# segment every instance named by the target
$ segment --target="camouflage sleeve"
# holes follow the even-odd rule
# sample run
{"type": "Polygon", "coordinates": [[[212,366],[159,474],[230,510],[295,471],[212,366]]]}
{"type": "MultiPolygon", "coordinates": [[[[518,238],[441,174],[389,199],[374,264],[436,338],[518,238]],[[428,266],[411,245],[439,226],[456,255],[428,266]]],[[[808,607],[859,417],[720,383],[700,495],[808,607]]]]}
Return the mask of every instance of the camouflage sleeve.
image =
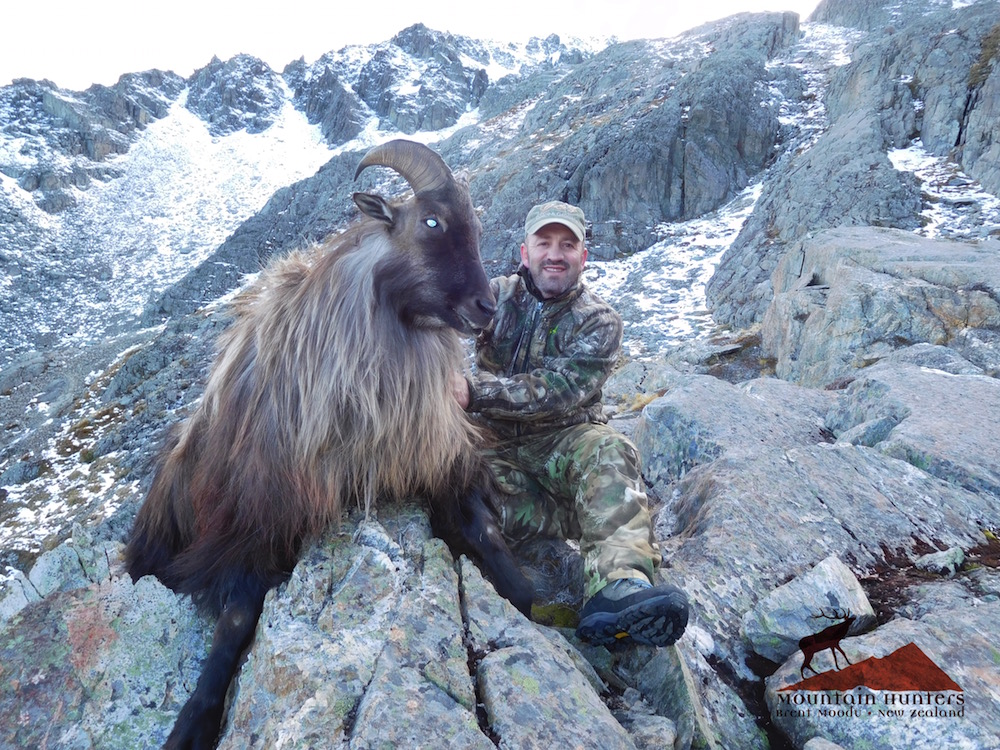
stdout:
{"type": "Polygon", "coordinates": [[[593,402],[612,371],[621,344],[622,326],[620,317],[611,314],[591,316],[557,353],[543,357],[542,365],[524,373],[507,377],[495,375],[481,369],[471,380],[469,410],[480,413],[487,418],[530,422],[562,418],[593,402]]]}

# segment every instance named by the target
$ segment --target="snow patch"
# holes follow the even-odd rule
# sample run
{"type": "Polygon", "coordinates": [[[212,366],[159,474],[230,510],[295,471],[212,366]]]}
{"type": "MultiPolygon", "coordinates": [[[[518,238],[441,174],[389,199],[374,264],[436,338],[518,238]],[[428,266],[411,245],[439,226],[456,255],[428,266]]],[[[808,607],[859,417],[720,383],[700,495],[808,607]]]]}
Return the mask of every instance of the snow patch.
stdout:
{"type": "Polygon", "coordinates": [[[923,226],[916,231],[923,236],[973,240],[983,239],[1000,233],[1000,199],[983,189],[980,183],[964,173],[956,163],[945,157],[938,157],[926,151],[921,141],[916,139],[908,148],[889,150],[888,157],[897,170],[911,173],[920,180],[923,199],[923,226]]]}

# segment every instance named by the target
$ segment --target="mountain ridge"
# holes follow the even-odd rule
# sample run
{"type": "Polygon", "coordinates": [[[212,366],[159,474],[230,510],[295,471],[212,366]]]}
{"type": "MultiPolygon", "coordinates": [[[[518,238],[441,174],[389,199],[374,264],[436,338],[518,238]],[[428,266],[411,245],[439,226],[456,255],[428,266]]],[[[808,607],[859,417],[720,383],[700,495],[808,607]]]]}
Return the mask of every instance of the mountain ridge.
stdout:
{"type": "MultiPolygon", "coordinates": [[[[312,65],[293,60],[280,75],[247,58],[209,61],[196,85],[169,74],[134,74],[101,101],[30,82],[0,92],[0,568],[0,745],[38,746],[57,733],[66,747],[158,747],[199,672],[212,625],[151,577],[132,583],[119,556],[164,434],[198,402],[230,299],[270,258],[338,230],[354,219],[352,191],[403,192],[401,181],[370,170],[355,184],[356,164],[367,147],[396,136],[427,142],[467,178],[484,226],[482,252],[492,274],[513,268],[526,208],[549,197],[578,202],[589,217],[586,283],[622,312],[625,357],[603,391],[610,424],[633,437],[642,459],[664,564],[659,577],[688,591],[693,605],[690,628],[674,649],[593,650],[566,630],[512,613],[466,561],[453,561],[417,506],[381,507],[371,519],[352,516],[314,545],[269,602],[241,675],[222,747],[325,746],[533,746],[802,748],[818,736],[848,747],[991,747],[1000,737],[994,640],[999,575],[980,545],[1000,528],[1000,445],[992,418],[1000,409],[1000,205],[990,133],[1000,95],[1000,70],[993,47],[997,0],[825,0],[807,22],[785,13],[741,14],[680,35],[578,51],[559,39],[541,40],[526,66],[501,74],[471,45],[422,29],[312,65]],[[923,643],[966,696],[962,720],[830,720],[774,712],[776,687],[799,679],[798,642],[823,607],[879,612],[876,628],[856,642],[866,653],[887,653],[905,643],[923,643]]],[[[579,556],[569,544],[519,549],[540,597],[566,625],[580,606],[579,556]]]]}

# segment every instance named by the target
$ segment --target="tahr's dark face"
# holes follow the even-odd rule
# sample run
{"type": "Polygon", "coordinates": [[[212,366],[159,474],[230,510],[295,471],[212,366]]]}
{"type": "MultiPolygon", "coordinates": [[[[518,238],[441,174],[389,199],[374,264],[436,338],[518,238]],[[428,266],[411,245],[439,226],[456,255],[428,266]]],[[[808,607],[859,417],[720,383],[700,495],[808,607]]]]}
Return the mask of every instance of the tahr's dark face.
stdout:
{"type": "Polygon", "coordinates": [[[406,324],[419,327],[449,326],[463,333],[469,333],[487,326],[496,311],[496,303],[482,265],[479,244],[482,229],[465,188],[456,181],[444,188],[417,196],[393,210],[390,235],[405,246],[404,252],[382,268],[377,281],[406,324]]]}

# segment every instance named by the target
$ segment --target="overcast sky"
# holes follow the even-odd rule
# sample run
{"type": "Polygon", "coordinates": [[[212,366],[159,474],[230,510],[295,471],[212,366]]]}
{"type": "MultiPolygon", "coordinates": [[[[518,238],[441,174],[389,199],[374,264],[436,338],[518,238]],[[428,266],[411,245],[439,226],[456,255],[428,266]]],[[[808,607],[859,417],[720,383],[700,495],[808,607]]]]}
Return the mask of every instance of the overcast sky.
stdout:
{"type": "Polygon", "coordinates": [[[80,91],[93,83],[114,84],[121,74],[152,69],[171,70],[185,77],[209,62],[214,54],[224,60],[242,52],[255,55],[280,72],[288,62],[304,57],[310,63],[324,53],[350,45],[385,41],[410,24],[421,22],[431,28],[486,39],[521,41],[533,36],[615,36],[621,39],[670,37],[702,23],[744,11],[793,10],[804,20],[815,8],[819,0],[658,0],[626,0],[566,2],[554,0],[507,0],[452,2],[433,0],[364,0],[346,3],[342,0],[245,0],[236,3],[213,0],[91,0],[6,0],[1,15],[5,35],[0,50],[0,87],[19,77],[51,80],[63,88],[80,91]]]}

